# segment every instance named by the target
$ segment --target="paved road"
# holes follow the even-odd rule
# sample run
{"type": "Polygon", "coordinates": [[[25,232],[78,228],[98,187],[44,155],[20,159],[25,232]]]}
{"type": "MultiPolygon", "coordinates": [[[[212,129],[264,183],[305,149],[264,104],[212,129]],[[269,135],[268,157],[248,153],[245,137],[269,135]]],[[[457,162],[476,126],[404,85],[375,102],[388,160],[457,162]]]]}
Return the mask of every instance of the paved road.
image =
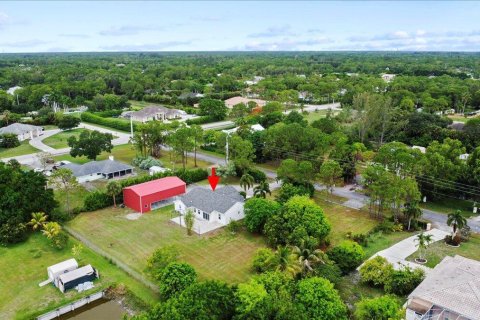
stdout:
{"type": "MultiPolygon", "coordinates": [[[[30,140],[30,144],[43,152],[47,152],[55,156],[69,153],[70,148],[55,149],[46,145],[41,141],[59,132],[60,132],[59,128],[58,129],[50,130],[44,131],[43,135],[30,140]]],[[[112,142],[113,145],[120,145],[128,143],[130,139],[130,134],[115,131],[89,124],[81,123],[78,128],[83,128],[91,130],[96,130],[103,133],[110,133],[116,137],[112,142]]],[[[39,167],[40,165],[38,158],[39,152],[26,155],[0,159],[5,162],[15,158],[19,163],[33,167],[39,167]]]]}

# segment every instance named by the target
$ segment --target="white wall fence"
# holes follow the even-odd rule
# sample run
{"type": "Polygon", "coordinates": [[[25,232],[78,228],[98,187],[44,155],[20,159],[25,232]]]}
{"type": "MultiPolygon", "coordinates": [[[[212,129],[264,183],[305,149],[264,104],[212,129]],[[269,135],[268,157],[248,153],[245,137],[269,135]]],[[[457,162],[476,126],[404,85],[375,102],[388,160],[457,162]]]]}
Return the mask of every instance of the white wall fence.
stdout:
{"type": "Polygon", "coordinates": [[[99,292],[95,293],[73,302],[69,304],[52,311],[44,314],[35,318],[38,320],[49,320],[54,319],[69,312],[73,311],[79,308],[104,297],[104,290],[99,292]]]}

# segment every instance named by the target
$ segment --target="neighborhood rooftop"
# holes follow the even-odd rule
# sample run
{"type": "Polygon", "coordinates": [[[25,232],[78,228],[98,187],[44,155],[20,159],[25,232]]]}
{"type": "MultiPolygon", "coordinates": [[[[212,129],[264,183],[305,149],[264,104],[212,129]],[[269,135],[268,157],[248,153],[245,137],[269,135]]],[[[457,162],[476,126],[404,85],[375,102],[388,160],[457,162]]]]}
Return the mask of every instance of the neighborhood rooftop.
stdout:
{"type": "Polygon", "coordinates": [[[155,106],[152,106],[146,107],[141,110],[134,112],[131,113],[131,115],[139,117],[145,117],[154,116],[159,113],[165,113],[167,116],[170,115],[184,114],[184,111],[176,109],[173,109],[158,105],[155,106]]]}
{"type": "Polygon", "coordinates": [[[244,201],[244,199],[234,187],[230,186],[224,186],[213,191],[209,189],[198,187],[193,189],[186,194],[180,197],[180,200],[188,207],[193,207],[208,213],[215,211],[223,213],[232,207],[235,203],[244,201]]]}
{"type": "Polygon", "coordinates": [[[73,172],[74,176],[79,177],[98,173],[107,174],[128,170],[132,170],[133,168],[132,166],[119,162],[112,160],[103,160],[101,161],[93,161],[83,164],[79,164],[71,163],[61,166],[64,168],[70,169],[73,172]]]}
{"type": "Polygon", "coordinates": [[[35,130],[42,131],[43,129],[42,127],[26,124],[18,123],[14,123],[4,127],[0,128],[0,134],[14,134],[19,135],[30,132],[35,130]]]}
{"type": "Polygon", "coordinates": [[[429,273],[425,279],[409,296],[409,308],[415,311],[418,307],[424,310],[417,310],[423,313],[431,309],[431,312],[440,312],[444,309],[459,315],[458,319],[463,319],[480,320],[480,262],[475,260],[465,258],[458,255],[454,257],[447,256],[429,273]]]}

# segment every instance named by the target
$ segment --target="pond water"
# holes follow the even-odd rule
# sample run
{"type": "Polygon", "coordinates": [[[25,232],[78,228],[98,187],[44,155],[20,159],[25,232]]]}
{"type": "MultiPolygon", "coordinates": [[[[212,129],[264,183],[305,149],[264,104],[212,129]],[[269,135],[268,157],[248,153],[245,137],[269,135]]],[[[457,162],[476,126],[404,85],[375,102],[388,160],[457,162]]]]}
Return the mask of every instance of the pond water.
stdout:
{"type": "Polygon", "coordinates": [[[121,320],[125,312],[125,311],[119,303],[115,301],[103,299],[98,300],[60,317],[57,319],[64,320],[117,320],[121,320]]]}

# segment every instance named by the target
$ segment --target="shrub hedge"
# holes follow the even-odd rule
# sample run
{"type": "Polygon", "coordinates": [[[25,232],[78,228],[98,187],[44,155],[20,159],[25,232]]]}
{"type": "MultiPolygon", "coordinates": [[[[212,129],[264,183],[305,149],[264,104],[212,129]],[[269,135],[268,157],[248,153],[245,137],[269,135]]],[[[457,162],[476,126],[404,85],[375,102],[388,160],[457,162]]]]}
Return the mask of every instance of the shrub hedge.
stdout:
{"type": "MultiPolygon", "coordinates": [[[[104,118],[98,115],[88,112],[83,112],[81,115],[81,120],[85,122],[96,124],[112,128],[123,131],[129,132],[130,130],[130,122],[126,120],[120,119],[104,118]]],[[[133,128],[136,129],[137,124],[133,122],[133,128]]]]}
{"type": "Polygon", "coordinates": [[[185,120],[186,124],[191,125],[198,125],[213,122],[215,121],[212,117],[208,116],[201,116],[196,118],[185,120]]]}

